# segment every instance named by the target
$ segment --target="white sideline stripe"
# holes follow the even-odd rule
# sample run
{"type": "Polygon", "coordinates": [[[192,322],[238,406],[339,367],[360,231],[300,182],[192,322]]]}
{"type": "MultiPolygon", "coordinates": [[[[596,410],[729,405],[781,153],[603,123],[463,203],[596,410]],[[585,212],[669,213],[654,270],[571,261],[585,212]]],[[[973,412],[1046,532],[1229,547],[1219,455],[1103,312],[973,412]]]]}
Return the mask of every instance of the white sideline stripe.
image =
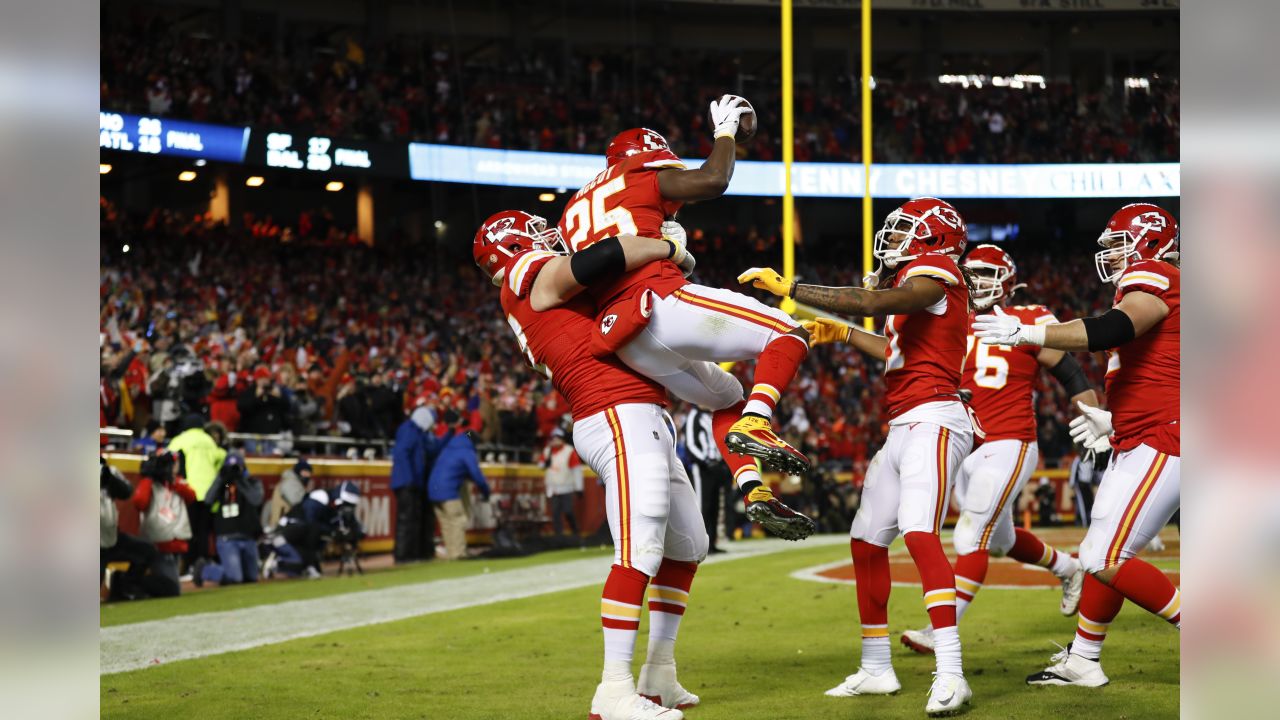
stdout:
{"type": "MultiPolygon", "coordinates": [[[[790,577],[794,579],[823,583],[854,586],[856,582],[852,579],[834,578],[822,575],[823,572],[850,565],[850,560],[841,560],[798,570],[791,573],[790,577]]],[[[1033,590],[1042,589],[1047,590],[1060,589],[1060,585],[1031,586],[1002,584],[981,585],[981,589],[1018,590],[1033,590]]],[[[892,587],[920,587],[919,583],[893,581],[892,587]]],[[[1042,570],[1052,576],[1049,571],[1036,565],[1022,564],[1023,568],[1032,568],[1042,570]]],[[[908,555],[905,550],[900,552],[891,552],[890,557],[908,555]]]]}
{"type": "MultiPolygon", "coordinates": [[[[182,660],[193,659],[425,615],[601,584],[613,558],[603,556],[470,576],[221,611],[186,615],[151,621],[100,628],[100,675],[131,671],[182,660]]],[[[706,559],[707,565],[808,547],[846,543],[846,536],[817,536],[798,544],[770,538],[733,545],[729,552],[706,559]]]]}

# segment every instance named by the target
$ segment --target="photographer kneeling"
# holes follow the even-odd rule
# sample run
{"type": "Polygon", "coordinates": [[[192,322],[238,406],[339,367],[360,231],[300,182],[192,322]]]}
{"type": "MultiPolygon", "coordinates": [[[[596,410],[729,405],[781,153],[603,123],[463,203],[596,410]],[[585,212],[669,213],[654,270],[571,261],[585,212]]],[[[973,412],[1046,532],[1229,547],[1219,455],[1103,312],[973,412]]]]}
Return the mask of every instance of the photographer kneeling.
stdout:
{"type": "MultiPolygon", "coordinates": [[[[354,513],[361,494],[358,487],[353,481],[344,481],[332,490],[318,489],[308,494],[304,500],[292,508],[281,521],[281,533],[286,541],[301,556],[301,571],[313,580],[322,577],[320,561],[320,554],[326,542],[331,538],[348,539],[354,537],[356,542],[364,533],[354,513]]],[[[287,572],[294,570],[285,562],[280,562],[281,569],[287,572]]]]}
{"type": "Polygon", "coordinates": [[[153,543],[161,556],[152,564],[151,573],[156,579],[147,589],[152,596],[175,596],[180,593],[179,564],[181,556],[188,551],[188,541],[192,536],[190,520],[187,511],[187,502],[195,502],[195,493],[185,481],[176,475],[178,471],[178,455],[167,450],[162,450],[147,458],[138,470],[142,478],[134,490],[131,502],[141,513],[140,532],[144,540],[153,543]]]}
{"type": "Polygon", "coordinates": [[[193,581],[200,587],[207,581],[222,585],[257,582],[259,575],[257,539],[261,533],[260,514],[264,493],[261,481],[249,474],[243,457],[236,453],[229,453],[219,472],[217,478],[207,492],[204,502],[211,512],[213,529],[216,539],[218,563],[207,563],[199,559],[193,569],[193,581]]]}

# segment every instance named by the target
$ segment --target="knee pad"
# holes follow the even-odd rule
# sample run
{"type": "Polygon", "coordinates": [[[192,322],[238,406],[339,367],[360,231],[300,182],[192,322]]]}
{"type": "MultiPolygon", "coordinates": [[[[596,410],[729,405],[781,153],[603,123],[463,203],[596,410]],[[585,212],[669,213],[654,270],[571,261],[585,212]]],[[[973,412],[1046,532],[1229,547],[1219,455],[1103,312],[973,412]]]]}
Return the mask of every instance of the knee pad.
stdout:
{"type": "Polygon", "coordinates": [[[1095,533],[1087,533],[1085,538],[1079,547],[1078,554],[1078,559],[1085,572],[1092,574],[1105,569],[1106,553],[1111,539],[1095,533]]]}
{"type": "Polygon", "coordinates": [[[958,555],[966,555],[977,551],[983,526],[980,518],[975,517],[971,512],[962,511],[953,532],[953,545],[958,555]]]}

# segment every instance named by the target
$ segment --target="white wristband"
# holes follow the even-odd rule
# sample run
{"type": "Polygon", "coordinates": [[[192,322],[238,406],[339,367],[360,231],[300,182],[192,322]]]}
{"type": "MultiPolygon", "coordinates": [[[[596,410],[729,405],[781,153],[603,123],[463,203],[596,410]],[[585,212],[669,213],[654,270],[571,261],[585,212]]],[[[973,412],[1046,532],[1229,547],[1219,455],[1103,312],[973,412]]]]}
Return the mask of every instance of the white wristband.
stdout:
{"type": "Polygon", "coordinates": [[[1020,344],[1027,344],[1039,346],[1043,346],[1045,341],[1047,325],[1022,325],[1024,342],[1020,344]]]}

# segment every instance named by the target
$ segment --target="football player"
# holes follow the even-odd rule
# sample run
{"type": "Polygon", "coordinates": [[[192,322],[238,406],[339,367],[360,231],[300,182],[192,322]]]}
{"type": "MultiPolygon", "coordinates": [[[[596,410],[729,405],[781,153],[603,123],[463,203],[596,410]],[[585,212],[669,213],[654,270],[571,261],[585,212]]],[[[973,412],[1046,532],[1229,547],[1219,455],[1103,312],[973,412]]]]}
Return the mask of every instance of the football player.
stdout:
{"type": "MultiPolygon", "coordinates": [[[[738,280],[820,309],[851,316],[888,316],[883,336],[826,318],[807,325],[813,345],[841,340],[884,362],[890,428],[884,446],[869,463],[860,505],[850,531],[862,636],[861,668],[826,693],[837,697],[896,693],[901,687],[892,667],[887,612],[891,583],[888,548],[900,532],[921,576],[925,603],[934,631],[937,670],[925,708],[929,716],[954,714],[970,701],[972,693],[963,675],[960,639],[957,632],[955,576],[942,547],[939,535],[957,467],[970,450],[975,426],[959,395],[969,313],[969,289],[957,262],[967,243],[967,225],[953,206],[936,198],[915,198],[890,213],[875,239],[874,256],[892,273],[890,287],[879,289],[816,286],[787,282],[772,269],[749,269],[738,280]]],[[[880,287],[879,269],[867,278],[868,287],[880,287]]]]}
{"type": "Polygon", "coordinates": [[[547,376],[571,406],[575,450],[605,483],[607,516],[615,547],[614,561],[602,592],[601,613],[605,651],[602,678],[593,697],[589,717],[595,720],[681,720],[681,708],[698,704],[700,698],[684,689],[676,679],[674,645],[698,563],[706,556],[708,541],[697,499],[676,453],[673,422],[666,412],[666,394],[662,386],[632,371],[613,356],[597,357],[590,350],[595,332],[595,307],[582,291],[660,257],[691,266],[683,247],[670,241],[628,236],[608,239],[569,258],[559,243],[559,236],[543,219],[520,211],[505,211],[490,217],[478,231],[472,246],[475,262],[500,289],[501,305],[522,352],[535,369],[547,376]],[[632,657],[647,588],[650,617],[648,655],[637,682],[632,675],[632,657]]]}
{"type": "Polygon", "coordinates": [[[1026,678],[1029,684],[1099,687],[1109,682],[1099,663],[1102,643],[1125,598],[1180,628],[1180,592],[1160,569],[1134,556],[1167,524],[1180,505],[1180,440],[1179,407],[1180,349],[1180,284],[1178,224],[1170,213],[1152,204],[1138,203],[1125,206],[1113,215],[1098,240],[1102,248],[1094,258],[1102,281],[1115,284],[1114,307],[1099,316],[1046,325],[1026,324],[1012,315],[982,315],[974,320],[974,334],[984,343],[1011,346],[1029,345],[1071,351],[1114,351],[1106,383],[1109,412],[1081,404],[1082,415],[1072,422],[1072,437],[1094,450],[1114,449],[1093,505],[1092,519],[1078,555],[1088,577],[1084,580],[1076,636],[1068,648],[1055,655],[1051,667],[1026,678]]]}
{"type": "MultiPolygon", "coordinates": [[[[960,464],[955,493],[961,512],[952,537],[956,553],[956,615],[959,622],[985,580],[991,554],[1048,568],[1062,583],[1061,613],[1066,616],[1076,613],[1084,575],[1079,562],[1068,553],[1057,551],[1028,531],[1014,526],[1014,505],[1038,463],[1037,426],[1033,401],[1034,385],[1041,367],[1047,368],[1076,402],[1096,407],[1099,401],[1075,358],[1061,350],[1029,345],[1013,348],[977,343],[970,333],[961,387],[972,396],[968,403],[981,423],[985,440],[960,464]]],[[[1027,324],[1040,325],[1056,322],[1054,315],[1043,305],[1008,305],[1010,297],[1018,287],[1015,262],[1003,249],[990,244],[976,246],[961,263],[974,284],[971,303],[975,310],[1014,317],[1027,324]]],[[[933,653],[932,627],[903,632],[901,643],[919,652],[933,653]]]]}
{"type": "MultiPolygon", "coordinates": [[[[771,418],[776,404],[808,352],[808,334],[788,315],[740,293],[690,283],[673,264],[662,259],[590,291],[597,301],[601,331],[624,364],[668,387],[679,398],[713,411],[715,432],[733,453],[758,457],[768,466],[794,473],[808,472],[810,460],[772,432],[771,418]],[[716,362],[756,360],[754,384],[744,403],[742,385],[728,373],[717,372],[716,362]],[[651,314],[634,323],[636,304],[651,304],[651,314]]],[[[725,193],[734,169],[736,136],[742,114],[752,111],[744,99],[727,94],[710,105],[715,139],[713,152],[699,169],[687,169],[659,133],[641,127],[621,132],[608,145],[605,170],[571,197],[558,224],[572,251],[576,253],[618,232],[656,237],[665,232],[683,232],[671,220],[684,203],[713,199],[725,193]]],[[[814,522],[776,501],[754,467],[742,466],[734,479],[746,497],[748,517],[801,538],[813,532],[814,522]]]]}

